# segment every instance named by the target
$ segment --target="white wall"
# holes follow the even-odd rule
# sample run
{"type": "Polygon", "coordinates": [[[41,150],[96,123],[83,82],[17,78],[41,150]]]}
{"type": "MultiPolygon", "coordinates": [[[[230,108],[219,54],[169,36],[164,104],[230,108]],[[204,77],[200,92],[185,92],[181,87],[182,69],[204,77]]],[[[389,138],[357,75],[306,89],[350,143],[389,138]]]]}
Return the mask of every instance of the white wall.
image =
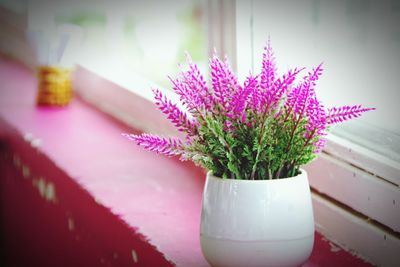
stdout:
{"type": "Polygon", "coordinates": [[[260,68],[263,46],[270,35],[276,55],[280,74],[289,68],[299,66],[312,67],[323,61],[326,70],[317,87],[317,94],[327,106],[350,104],[361,104],[371,107],[376,107],[377,111],[366,114],[359,120],[391,131],[400,136],[400,111],[399,107],[400,93],[399,77],[400,73],[400,19],[400,1],[383,0],[379,1],[340,0],[334,1],[325,0],[277,1],[264,1],[260,0],[248,1],[238,0],[238,68],[242,75],[247,74],[251,66],[251,52],[244,50],[250,50],[249,15],[253,14],[254,56],[254,72],[258,72],[260,68]]]}

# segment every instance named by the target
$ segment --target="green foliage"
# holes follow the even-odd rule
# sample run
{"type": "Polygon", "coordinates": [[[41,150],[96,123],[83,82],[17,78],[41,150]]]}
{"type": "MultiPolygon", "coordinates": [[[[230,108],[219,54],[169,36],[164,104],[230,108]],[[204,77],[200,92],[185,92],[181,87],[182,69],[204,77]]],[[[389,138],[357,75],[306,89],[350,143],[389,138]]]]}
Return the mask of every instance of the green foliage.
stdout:
{"type": "Polygon", "coordinates": [[[170,156],[179,155],[185,160],[191,160],[209,170],[215,175],[223,178],[255,180],[288,178],[297,175],[300,167],[314,159],[324,146],[326,131],[329,124],[338,123],[358,116],[362,113],[373,109],[357,106],[345,106],[326,110],[315,94],[315,85],[323,70],[321,64],[308,73],[298,85],[293,84],[297,75],[304,69],[291,69],[281,77],[277,78],[274,54],[269,41],[264,50],[261,74],[255,76],[249,75],[241,86],[230,68],[227,60],[222,61],[215,53],[210,61],[211,79],[212,88],[208,86],[198,67],[188,58],[188,70],[182,72],[178,79],[171,79],[173,87],[189,116],[156,90],[156,105],[180,131],[186,132],[186,142],[147,135],[129,137],[148,150],[170,156]]]}
{"type": "MultiPolygon", "coordinates": [[[[198,136],[194,137],[185,148],[187,152],[185,156],[199,165],[211,171],[215,175],[222,178],[255,180],[276,179],[294,176],[299,173],[299,166],[306,164],[315,158],[313,143],[319,140],[315,139],[307,141],[304,137],[307,121],[304,119],[298,121],[294,118],[284,121],[282,116],[277,117],[275,114],[266,114],[265,119],[257,120],[264,122],[258,125],[247,125],[240,123],[232,123],[230,132],[227,130],[226,117],[208,113],[200,123],[198,136]]],[[[256,116],[256,114],[249,114],[249,116],[256,116]]]]}

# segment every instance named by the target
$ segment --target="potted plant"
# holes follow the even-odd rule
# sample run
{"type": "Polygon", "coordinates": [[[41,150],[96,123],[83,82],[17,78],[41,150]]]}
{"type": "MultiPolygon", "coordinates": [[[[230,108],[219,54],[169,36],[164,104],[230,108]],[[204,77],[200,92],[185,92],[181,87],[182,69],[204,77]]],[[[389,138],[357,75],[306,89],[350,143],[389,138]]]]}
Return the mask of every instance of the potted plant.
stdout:
{"type": "Polygon", "coordinates": [[[159,108],[178,129],[186,134],[186,139],[160,137],[145,133],[141,135],[122,134],[148,150],[170,156],[178,156],[183,160],[190,160],[208,170],[203,197],[200,236],[203,254],[212,266],[298,266],[309,257],[313,246],[314,236],[314,225],[310,191],[306,172],[300,167],[314,159],[324,146],[325,142],[324,138],[330,125],[357,117],[373,108],[364,108],[359,105],[326,109],[316,97],[315,86],[323,70],[321,64],[311,70],[296,84],[296,77],[304,70],[296,68],[290,70],[281,77],[277,76],[274,54],[269,41],[264,49],[261,73],[257,75],[249,75],[241,86],[226,60],[222,61],[215,54],[210,61],[211,82],[209,86],[198,68],[189,58],[187,70],[183,71],[177,79],[171,79],[173,88],[186,110],[181,110],[158,90],[153,90],[156,104],[159,108]]]}

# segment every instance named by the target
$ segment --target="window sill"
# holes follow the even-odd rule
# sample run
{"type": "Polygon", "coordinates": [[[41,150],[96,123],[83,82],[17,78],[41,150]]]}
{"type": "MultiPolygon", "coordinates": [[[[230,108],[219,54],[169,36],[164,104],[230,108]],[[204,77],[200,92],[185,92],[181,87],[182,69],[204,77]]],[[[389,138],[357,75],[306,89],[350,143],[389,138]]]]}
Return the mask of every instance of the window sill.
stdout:
{"type": "MultiPolygon", "coordinates": [[[[136,264],[140,266],[208,266],[201,254],[198,233],[204,172],[190,164],[182,163],[174,158],[167,158],[143,151],[120,136],[121,132],[131,131],[128,127],[100,112],[77,98],[67,108],[39,108],[35,106],[35,80],[32,73],[12,62],[1,60],[0,65],[3,88],[0,94],[0,132],[2,157],[1,161],[2,179],[2,212],[6,212],[5,228],[5,242],[10,241],[8,249],[10,259],[23,261],[35,259],[39,264],[59,266],[96,266],[101,265],[124,266],[136,264]],[[29,217],[29,226],[24,224],[29,217]],[[38,258],[43,252],[47,255],[38,258]]],[[[131,111],[138,112],[149,120],[155,115],[146,111],[152,106],[132,94],[128,100],[111,92],[118,86],[82,69],[77,72],[75,83],[98,91],[100,97],[107,99],[111,95],[117,100],[133,106],[131,111]]],[[[329,242],[317,233],[313,254],[305,266],[370,266],[329,242]]]]}
{"type": "MultiPolygon", "coordinates": [[[[201,191],[204,180],[204,173],[190,164],[178,164],[177,159],[167,158],[144,152],[121,136],[120,132],[130,132],[131,129],[92,108],[77,98],[66,108],[35,107],[35,80],[31,73],[20,66],[1,60],[2,85],[0,111],[2,152],[6,167],[14,163],[15,168],[5,167],[7,173],[2,179],[2,188],[12,191],[4,193],[4,210],[9,212],[5,223],[12,231],[6,235],[28,246],[34,244],[46,251],[45,266],[97,266],[101,262],[122,266],[138,263],[142,266],[208,266],[200,252],[198,232],[201,203],[201,191]],[[12,208],[13,192],[23,191],[31,192],[18,196],[18,202],[27,206],[17,205],[20,209],[16,215],[12,208]],[[29,216],[29,227],[11,228],[27,220],[25,216],[29,216]],[[80,249],[87,252],[86,257],[76,251],[80,249]],[[52,246],[65,253],[55,252],[52,246]],[[56,237],[58,243],[49,243],[56,237]],[[75,253],[83,257],[76,260],[75,253]],[[20,237],[19,230],[27,235],[20,237]],[[30,209],[38,212],[33,214],[30,209]],[[58,225],[55,230],[52,225],[58,225]]],[[[13,260],[26,258],[17,255],[21,249],[7,255],[13,260]]],[[[42,258],[28,252],[29,260],[37,259],[41,263],[42,258]]]]}

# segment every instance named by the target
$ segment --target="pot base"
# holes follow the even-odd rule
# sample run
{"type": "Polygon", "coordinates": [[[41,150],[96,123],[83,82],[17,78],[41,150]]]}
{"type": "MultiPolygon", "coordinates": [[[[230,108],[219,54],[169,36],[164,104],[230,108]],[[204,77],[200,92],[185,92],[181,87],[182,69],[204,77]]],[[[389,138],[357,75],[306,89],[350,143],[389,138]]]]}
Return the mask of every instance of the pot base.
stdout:
{"type": "Polygon", "coordinates": [[[308,259],[312,250],[314,239],[314,234],[303,238],[290,240],[249,241],[237,241],[212,238],[202,235],[200,238],[202,251],[208,262],[215,267],[241,267],[245,266],[250,267],[263,267],[267,266],[274,267],[290,267],[299,266],[308,259]]]}

